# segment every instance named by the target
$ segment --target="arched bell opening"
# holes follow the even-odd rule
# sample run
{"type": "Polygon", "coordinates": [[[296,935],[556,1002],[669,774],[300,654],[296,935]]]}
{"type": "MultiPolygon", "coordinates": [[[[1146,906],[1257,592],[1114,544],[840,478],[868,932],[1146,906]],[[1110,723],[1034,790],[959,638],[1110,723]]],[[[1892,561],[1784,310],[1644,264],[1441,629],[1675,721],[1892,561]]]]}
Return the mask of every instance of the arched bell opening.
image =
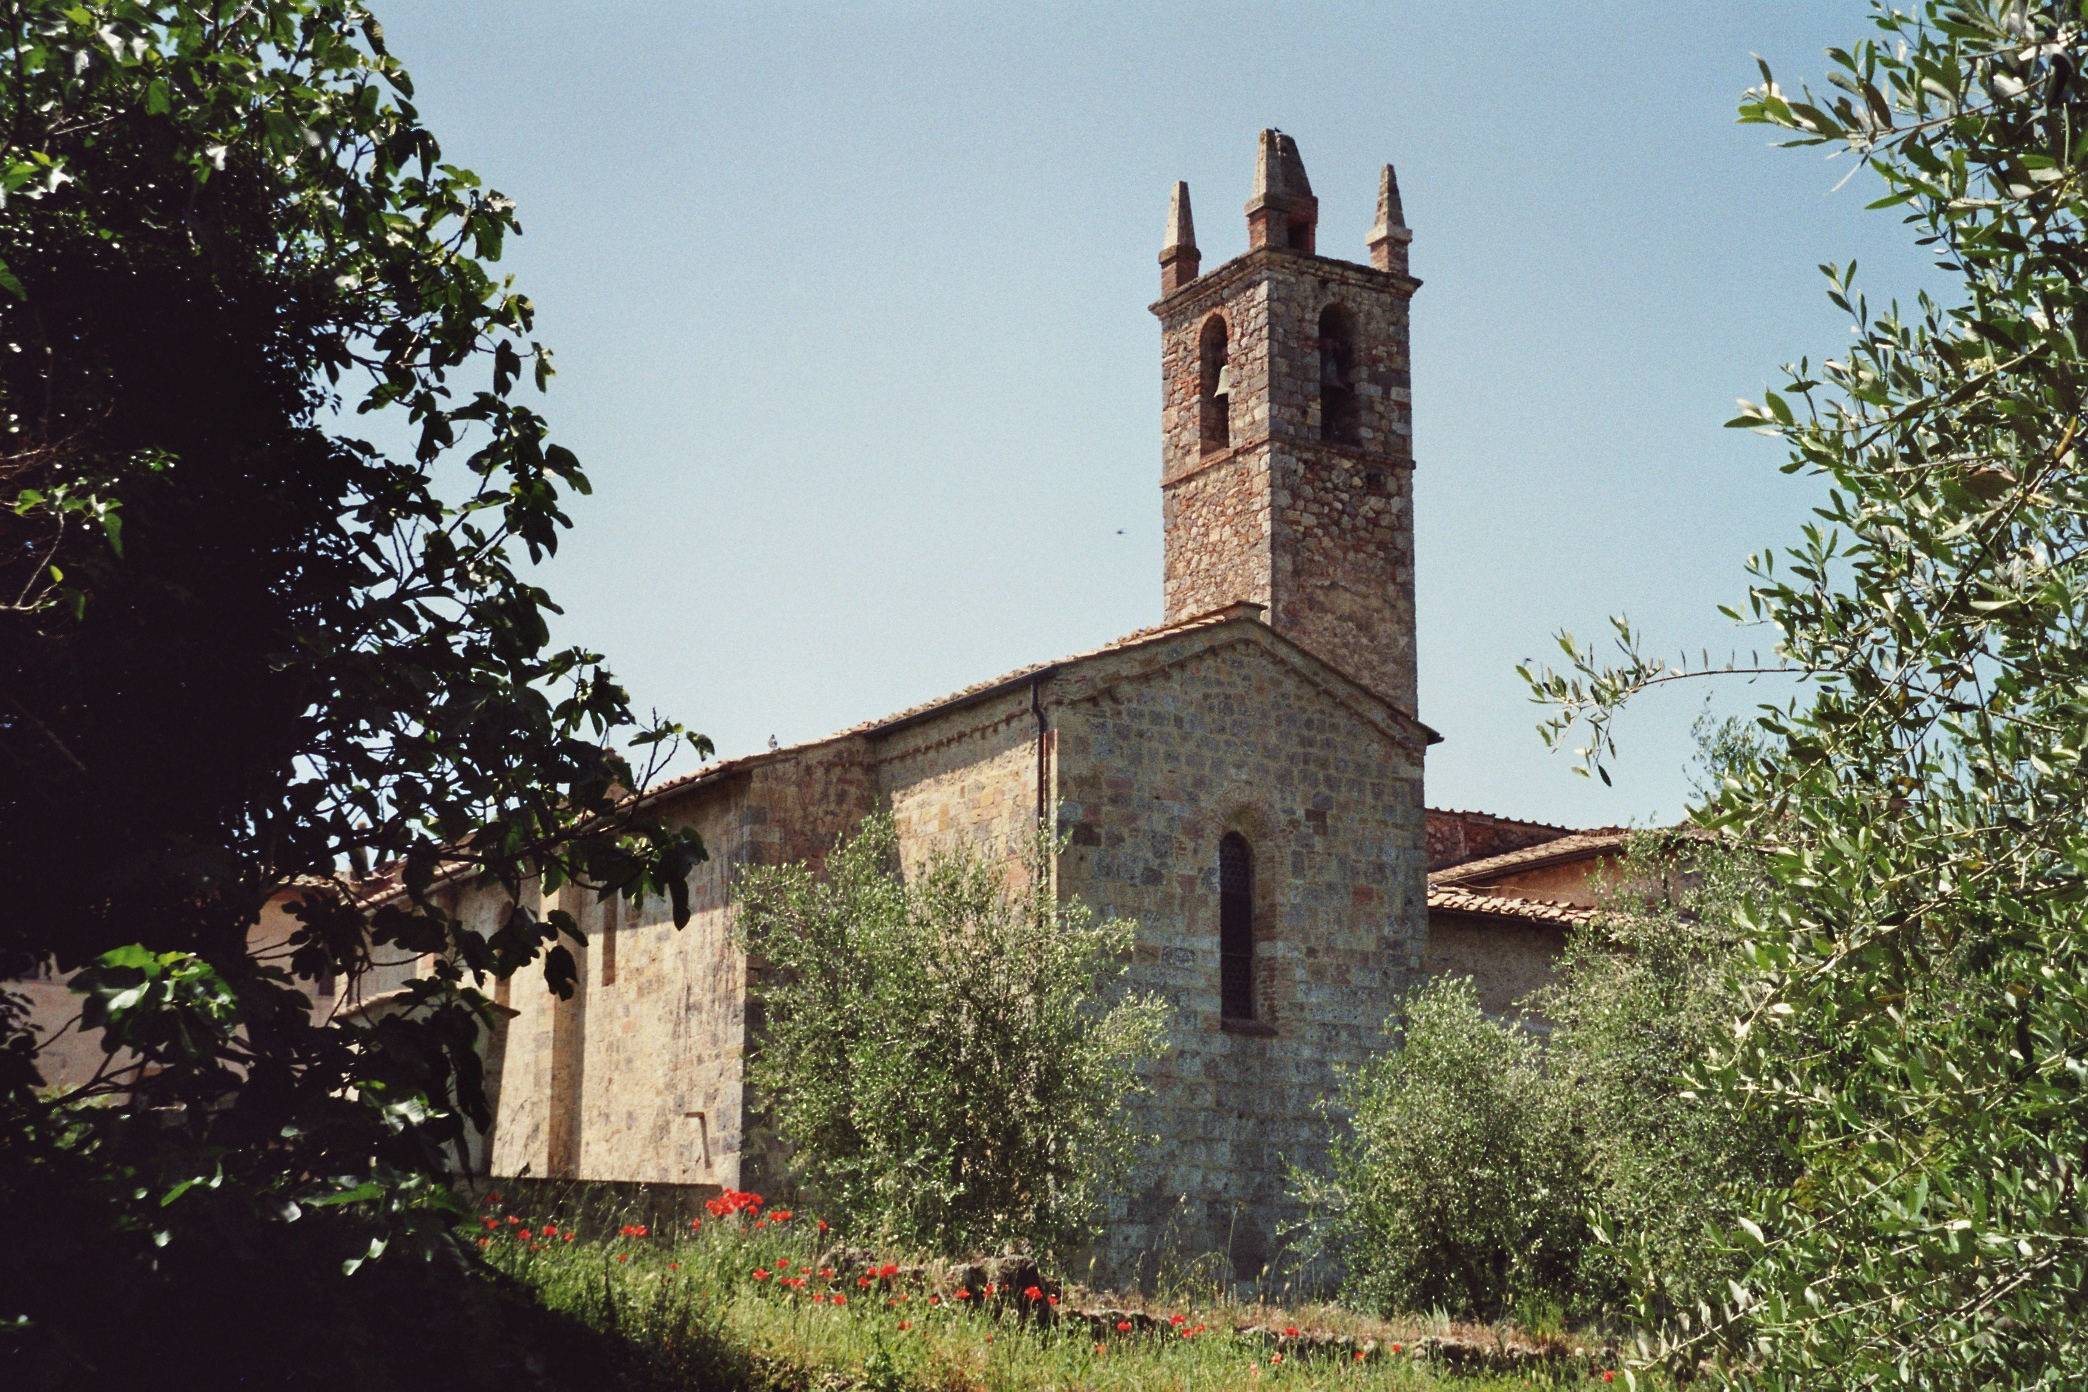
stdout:
{"type": "Polygon", "coordinates": [[[1205,324],[1201,332],[1199,346],[1200,368],[1200,437],[1203,450],[1210,451],[1227,448],[1230,443],[1229,415],[1232,386],[1227,325],[1221,315],[1213,315],[1205,324]]]}
{"type": "Polygon", "coordinates": [[[1320,365],[1321,439],[1332,442],[1354,444],[1358,439],[1358,405],[1354,385],[1354,330],[1349,315],[1340,305],[1329,305],[1320,315],[1318,344],[1320,365]]]}

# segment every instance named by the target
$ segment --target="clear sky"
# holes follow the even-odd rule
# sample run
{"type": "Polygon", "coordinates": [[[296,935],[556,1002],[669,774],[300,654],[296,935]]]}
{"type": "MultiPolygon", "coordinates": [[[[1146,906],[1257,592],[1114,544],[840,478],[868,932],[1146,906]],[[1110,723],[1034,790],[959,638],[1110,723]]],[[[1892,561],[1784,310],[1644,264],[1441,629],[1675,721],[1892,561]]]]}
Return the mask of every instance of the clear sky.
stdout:
{"type": "MultiPolygon", "coordinates": [[[[1511,4],[728,4],[525,0],[377,0],[446,154],[518,200],[525,234],[507,256],[560,367],[544,409],[597,487],[544,581],[569,612],[559,636],[604,650],[637,699],[711,735],[725,756],[819,735],[1155,623],[1160,615],[1158,251],[1171,181],[1190,182],[1206,270],[1241,252],[1256,130],[1273,124],[1296,136],[1321,206],[1320,250],[1364,262],[1379,165],[1397,164],[1419,277],[1413,324],[1421,717],[1446,736],[1427,761],[1429,803],[1581,825],[1675,818],[1701,691],[1658,695],[1624,722],[1614,789],[1569,775],[1570,756],[1545,753],[1515,663],[1552,654],[1556,629],[1592,636],[1625,611],[1671,651],[1760,645],[1715,612],[1744,593],[1744,556],[1795,535],[1816,487],[1779,474],[1776,442],[1719,427],[1785,360],[1837,351],[1849,329],[1822,298],[1816,263],[1860,255],[1874,300],[1917,286],[1927,266],[1891,213],[1862,213],[1877,184],[1815,151],[1779,151],[1732,112],[1762,53],[1788,88],[1826,71],[1821,49],[1863,36],[1865,7],[1847,0],[1511,4]]],[[[1743,710],[1763,693],[1735,686],[1714,697],[1719,710],[1743,710]]]]}

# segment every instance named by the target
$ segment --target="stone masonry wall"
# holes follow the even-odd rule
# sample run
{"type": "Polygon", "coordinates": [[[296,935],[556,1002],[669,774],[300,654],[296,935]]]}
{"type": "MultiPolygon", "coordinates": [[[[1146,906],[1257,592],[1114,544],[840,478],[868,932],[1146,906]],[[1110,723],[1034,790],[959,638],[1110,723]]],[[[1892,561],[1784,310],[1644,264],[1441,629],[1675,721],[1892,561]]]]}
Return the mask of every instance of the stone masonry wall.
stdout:
{"type": "Polygon", "coordinates": [[[1154,1092],[1135,1120],[1163,1142],[1113,1207],[1103,1256],[1114,1277],[1150,1276],[1159,1254],[1227,1253],[1237,1279],[1252,1279],[1277,1256],[1275,1230],[1290,1214],[1283,1196],[1286,1165],[1323,1162],[1326,1124],[1313,1105],[1333,1089],[1335,1065],[1357,1063],[1385,1044],[1381,1028],[1396,996],[1421,971],[1425,931],[1420,737],[1317,683],[1254,623],[1223,626],[1182,661],[1151,669],[1103,661],[1067,687],[1053,713],[1059,736],[1059,814],[1072,842],[1059,865],[1060,894],[1079,896],[1103,914],[1136,917],[1135,987],[1160,992],[1174,1008],[1169,1052],[1149,1073],[1154,1092]],[[1246,1032],[1221,1023],[1219,1010],[1217,844],[1232,829],[1245,834],[1254,853],[1257,1022],[1246,1032]]]}

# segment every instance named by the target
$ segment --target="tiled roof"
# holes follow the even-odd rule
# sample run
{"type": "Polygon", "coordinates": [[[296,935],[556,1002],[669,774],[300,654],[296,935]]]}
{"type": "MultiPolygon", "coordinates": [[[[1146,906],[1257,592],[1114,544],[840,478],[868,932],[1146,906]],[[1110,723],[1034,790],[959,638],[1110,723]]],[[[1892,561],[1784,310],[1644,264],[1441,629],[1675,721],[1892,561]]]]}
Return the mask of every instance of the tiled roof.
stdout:
{"type": "Polygon", "coordinates": [[[1496,875],[1621,851],[1629,832],[1627,828],[1611,827],[1578,832],[1522,849],[1455,865],[1429,874],[1430,886],[1464,884],[1496,875]]]}
{"type": "Polygon", "coordinates": [[[1454,887],[1430,884],[1426,902],[1429,910],[1469,914],[1497,918],[1510,918],[1565,927],[1575,926],[1590,921],[1597,912],[1594,908],[1570,904],[1560,901],[1489,895],[1454,887]]]}
{"type": "Polygon", "coordinates": [[[1547,831],[1554,831],[1563,835],[1572,834],[1576,829],[1567,826],[1515,818],[1473,809],[1458,809],[1431,807],[1426,809],[1427,813],[1441,817],[1455,818],[1480,817],[1497,824],[1547,831]]]}

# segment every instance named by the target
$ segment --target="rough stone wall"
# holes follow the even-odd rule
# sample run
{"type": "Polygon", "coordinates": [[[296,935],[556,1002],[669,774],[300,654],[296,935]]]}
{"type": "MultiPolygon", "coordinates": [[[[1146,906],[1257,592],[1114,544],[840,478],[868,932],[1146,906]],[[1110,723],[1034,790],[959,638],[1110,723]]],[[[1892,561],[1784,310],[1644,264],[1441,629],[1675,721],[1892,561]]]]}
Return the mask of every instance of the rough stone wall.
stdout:
{"type": "Polygon", "coordinates": [[[876,775],[880,798],[893,817],[900,841],[902,865],[910,875],[934,852],[964,845],[1019,864],[1033,837],[1037,816],[1039,732],[1027,685],[1000,697],[943,713],[930,720],[904,728],[877,742],[876,775]]]}
{"type": "Polygon", "coordinates": [[[1269,606],[1270,624],[1411,713],[1416,709],[1411,492],[1412,442],[1408,305],[1414,282],[1364,266],[1282,250],[1259,250],[1193,282],[1153,307],[1163,323],[1163,492],[1166,617],[1173,622],[1242,598],[1269,606]],[[1320,315],[1338,304],[1353,328],[1349,381],[1356,397],[1353,441],[1322,440],[1320,315]],[[1201,438],[1201,332],[1213,313],[1227,319],[1231,374],[1230,447],[1206,451],[1201,438]]]}
{"type": "Polygon", "coordinates": [[[690,878],[690,922],[676,930],[666,901],[620,906],[616,980],[603,980],[602,908],[589,894],[567,904],[591,939],[580,961],[584,983],[571,1000],[559,1002],[529,973],[510,983],[508,1004],[517,1011],[498,1040],[500,1091],[491,1172],[607,1181],[748,1186],[775,1172],[776,1149],[750,1108],[742,1075],[749,1023],[749,962],[730,940],[733,877],[744,864],[823,859],[835,837],[870,811],[872,793],[861,741],[843,740],[754,765],[732,777],[670,795],[658,809],[671,820],[698,830],[711,856],[690,878]]]}
{"type": "Polygon", "coordinates": [[[1515,1017],[1517,1002],[1539,987],[1550,984],[1557,959],[1564,949],[1567,929],[1540,923],[1498,920],[1437,911],[1430,915],[1425,960],[1427,977],[1459,976],[1472,978],[1484,1011],[1496,1017],[1515,1017]]]}
{"type": "Polygon", "coordinates": [[[1276,1255],[1275,1230],[1290,1214],[1282,1197],[1286,1164],[1322,1161],[1326,1127],[1313,1105],[1333,1089],[1335,1065],[1357,1063],[1384,1044],[1381,1027],[1397,993],[1421,971],[1424,929],[1420,735],[1318,683],[1254,623],[1218,627],[1168,666],[1101,660],[1057,691],[1060,817],[1072,840],[1058,867],[1060,895],[1077,895],[1102,913],[1138,919],[1133,985],[1161,993],[1175,1009],[1167,1054],[1150,1072],[1154,1093],[1135,1120],[1163,1142],[1112,1209],[1103,1257],[1112,1277],[1151,1276],[1157,1259],[1226,1252],[1238,1279],[1253,1279],[1276,1255]],[[1254,855],[1255,1021],[1245,1029],[1221,1023],[1219,1004],[1217,844],[1230,829],[1246,835],[1254,855]]]}

